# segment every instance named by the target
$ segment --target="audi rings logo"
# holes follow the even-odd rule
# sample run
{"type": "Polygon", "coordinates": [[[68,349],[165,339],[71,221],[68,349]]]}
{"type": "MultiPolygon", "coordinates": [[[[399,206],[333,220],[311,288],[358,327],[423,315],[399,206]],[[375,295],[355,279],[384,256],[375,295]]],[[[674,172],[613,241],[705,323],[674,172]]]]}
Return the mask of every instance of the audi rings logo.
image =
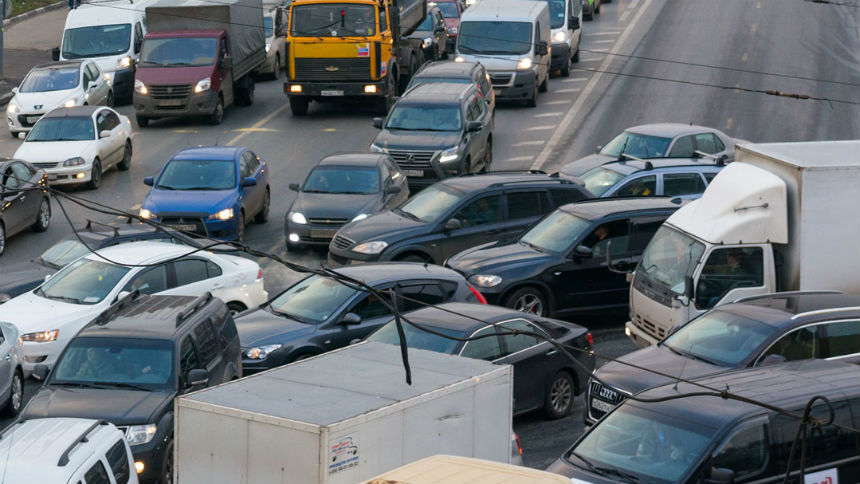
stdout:
{"type": "Polygon", "coordinates": [[[599,394],[600,397],[609,400],[613,401],[617,398],[618,394],[614,391],[608,388],[604,387],[600,389],[599,394]]]}

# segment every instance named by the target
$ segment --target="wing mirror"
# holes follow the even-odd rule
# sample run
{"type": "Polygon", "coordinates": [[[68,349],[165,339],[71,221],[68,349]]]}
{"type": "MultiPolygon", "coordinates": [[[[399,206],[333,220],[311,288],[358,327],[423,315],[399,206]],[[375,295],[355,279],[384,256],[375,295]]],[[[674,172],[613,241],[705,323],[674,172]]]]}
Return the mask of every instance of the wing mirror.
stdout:
{"type": "Polygon", "coordinates": [[[47,366],[43,364],[37,364],[34,368],[32,375],[34,379],[41,381],[45,381],[49,373],[49,370],[47,366]]]}
{"type": "Polygon", "coordinates": [[[230,68],[230,61],[231,59],[229,55],[225,55],[219,59],[218,65],[219,69],[224,70],[229,70],[230,68]]]}
{"type": "Polygon", "coordinates": [[[299,184],[295,183],[291,183],[288,187],[291,191],[299,192],[300,191],[300,187],[299,184]]]}
{"type": "Polygon", "coordinates": [[[593,250],[588,247],[583,245],[579,245],[574,249],[573,253],[573,257],[578,260],[584,260],[589,259],[593,257],[593,250]]]}
{"type": "Polygon", "coordinates": [[[354,313],[349,312],[340,319],[339,324],[348,326],[351,325],[357,325],[361,323],[361,317],[354,313]]]}
{"type": "Polygon", "coordinates": [[[687,299],[691,301],[694,300],[695,294],[695,289],[692,277],[690,276],[684,276],[684,294],[687,299]]]}
{"type": "Polygon", "coordinates": [[[99,137],[100,139],[107,138],[111,136],[111,131],[109,130],[103,130],[99,132],[99,137]]]}
{"type": "Polygon", "coordinates": [[[770,354],[765,357],[758,366],[766,366],[783,363],[788,360],[783,356],[778,354],[770,354]]]}
{"type": "Polygon", "coordinates": [[[393,186],[393,185],[385,188],[385,194],[391,195],[394,194],[398,194],[402,191],[400,187],[398,186],[393,186]]]}
{"type": "Polygon", "coordinates": [[[381,117],[374,117],[372,120],[372,126],[378,129],[382,129],[383,127],[383,118],[381,117]]]}
{"type": "Polygon", "coordinates": [[[549,50],[548,45],[546,41],[539,41],[535,48],[535,54],[539,56],[543,56],[548,54],[549,50]]]}
{"type": "Polygon", "coordinates": [[[152,186],[154,185],[154,178],[150,176],[148,177],[144,177],[143,182],[145,185],[152,186]]]}
{"type": "Polygon", "coordinates": [[[55,62],[60,60],[60,48],[59,46],[52,48],[52,58],[55,62]]]}
{"type": "Polygon", "coordinates": [[[484,124],[482,122],[478,121],[470,121],[467,125],[466,131],[470,133],[475,132],[477,132],[484,128],[484,124]]]}
{"type": "Polygon", "coordinates": [[[568,25],[569,29],[574,30],[576,30],[580,28],[580,22],[579,18],[575,16],[571,16],[569,20],[568,25]]]}
{"type": "Polygon", "coordinates": [[[18,92],[18,87],[13,87],[11,90],[11,91],[13,94],[17,94],[18,92]]]}
{"type": "Polygon", "coordinates": [[[186,388],[194,387],[206,385],[208,382],[209,378],[207,370],[198,368],[190,370],[187,374],[186,381],[186,388]]]}
{"type": "Polygon", "coordinates": [[[461,221],[455,218],[451,218],[446,222],[444,226],[444,230],[449,231],[457,230],[461,228],[462,226],[461,221]]]}
{"type": "Polygon", "coordinates": [[[243,179],[242,183],[242,187],[252,187],[257,185],[257,180],[251,177],[247,177],[243,179]]]}
{"type": "Polygon", "coordinates": [[[603,146],[604,145],[597,145],[595,149],[596,151],[596,153],[598,153],[602,150],[603,146]]]}
{"type": "Polygon", "coordinates": [[[713,469],[709,477],[703,480],[705,484],[734,484],[734,471],[729,469],[721,468],[716,468],[718,469],[713,469]]]}

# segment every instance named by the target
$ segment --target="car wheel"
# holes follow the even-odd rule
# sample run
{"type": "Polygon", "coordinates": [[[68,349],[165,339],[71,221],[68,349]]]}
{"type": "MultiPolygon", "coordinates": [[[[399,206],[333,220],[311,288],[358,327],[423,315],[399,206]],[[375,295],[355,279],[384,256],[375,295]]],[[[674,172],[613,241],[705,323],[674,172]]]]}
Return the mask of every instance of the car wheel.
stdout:
{"type": "Polygon", "coordinates": [[[238,221],[236,236],[236,241],[240,243],[244,241],[245,223],[245,215],[243,211],[240,211],[240,215],[238,221]]]}
{"type": "Polygon", "coordinates": [[[130,167],[131,162],[132,158],[132,146],[130,140],[126,140],[125,146],[122,160],[117,164],[119,171],[127,171],[130,167]]]}
{"type": "Polygon", "coordinates": [[[577,49],[572,58],[572,60],[574,63],[578,63],[580,60],[580,49],[579,45],[577,45],[577,49]]]}
{"type": "Polygon", "coordinates": [[[226,305],[231,315],[234,316],[239,313],[246,310],[247,308],[243,303],[233,301],[235,302],[230,302],[226,305]]]}
{"type": "Polygon", "coordinates": [[[253,77],[249,77],[248,83],[250,83],[246,89],[244,97],[244,102],[242,103],[246,106],[252,106],[254,101],[255,95],[255,82],[253,77]]]}
{"type": "Polygon", "coordinates": [[[35,222],[32,226],[32,230],[36,232],[43,232],[47,230],[49,226],[51,217],[51,206],[48,198],[42,198],[35,222]]]}
{"type": "Polygon", "coordinates": [[[259,224],[267,223],[270,203],[270,191],[268,187],[266,187],[263,205],[260,210],[255,216],[255,222],[259,224]]]}
{"type": "Polygon", "coordinates": [[[223,119],[224,107],[223,99],[219,94],[218,102],[214,111],[208,118],[209,124],[216,125],[220,125],[223,119]]]}
{"type": "Polygon", "coordinates": [[[489,138],[487,143],[486,152],[483,163],[482,172],[486,172],[490,171],[491,166],[493,157],[493,142],[492,138],[489,138]]]}
{"type": "Polygon", "coordinates": [[[559,371],[552,379],[546,390],[544,406],[544,412],[547,417],[551,419],[557,419],[565,417],[571,412],[573,405],[575,389],[573,380],[567,372],[559,371]]]}
{"type": "Polygon", "coordinates": [[[309,99],[302,97],[290,97],[289,102],[292,115],[297,116],[303,116],[307,114],[309,107],[309,99]]]}
{"type": "Polygon", "coordinates": [[[418,63],[415,56],[411,56],[409,64],[409,76],[401,76],[399,80],[399,91],[404,92],[407,86],[412,75],[414,75],[418,67],[418,63]]]}
{"type": "Polygon", "coordinates": [[[537,107],[538,87],[537,82],[535,82],[535,85],[532,97],[527,100],[526,102],[526,106],[529,107],[533,107],[531,108],[537,107]]]}
{"type": "Polygon", "coordinates": [[[272,79],[276,80],[277,81],[279,79],[280,75],[280,69],[281,69],[279,57],[277,55],[276,58],[274,62],[274,69],[272,75],[272,79]]]}
{"type": "Polygon", "coordinates": [[[568,77],[570,76],[571,64],[571,59],[568,55],[567,62],[562,66],[561,71],[561,76],[564,77],[568,77]]]}
{"type": "Polygon", "coordinates": [[[5,249],[6,237],[5,227],[3,223],[1,221],[0,223],[0,255],[4,254],[5,249]]]}
{"type": "Polygon", "coordinates": [[[383,115],[387,115],[389,111],[393,106],[397,92],[396,88],[397,84],[394,78],[393,71],[387,76],[386,83],[386,92],[384,97],[379,102],[379,114],[383,115]]]}
{"type": "Polygon", "coordinates": [[[599,14],[601,13],[601,9],[600,0],[595,0],[595,5],[594,13],[599,14]]]}
{"type": "Polygon", "coordinates": [[[403,262],[431,263],[432,263],[431,258],[425,255],[416,253],[409,253],[395,258],[396,261],[403,262]]]}
{"type": "Polygon", "coordinates": [[[23,374],[20,369],[17,368],[12,378],[10,396],[2,410],[3,417],[15,417],[19,414],[22,407],[23,399],[23,389],[24,381],[23,374]]]}
{"type": "Polygon", "coordinates": [[[540,316],[548,315],[548,308],[543,294],[539,289],[532,287],[526,287],[517,290],[508,297],[504,305],[518,311],[534,314],[540,316]]]}
{"type": "Polygon", "coordinates": [[[136,122],[139,127],[144,128],[148,127],[149,126],[150,118],[144,116],[138,115],[136,115],[136,122]]]}
{"type": "Polygon", "coordinates": [[[162,474],[159,484],[173,484],[174,470],[173,447],[173,441],[171,440],[167,446],[165,452],[165,460],[163,465],[162,474]]]}
{"type": "Polygon", "coordinates": [[[111,89],[108,93],[106,100],[106,106],[111,107],[115,106],[115,101],[114,94],[112,90],[111,89]]]}
{"type": "Polygon", "coordinates": [[[549,74],[547,72],[547,75],[544,80],[539,86],[539,92],[544,93],[548,91],[549,74]]]}
{"type": "Polygon", "coordinates": [[[102,179],[102,170],[101,166],[100,161],[96,158],[93,163],[91,174],[91,179],[88,183],[88,188],[92,189],[96,189],[100,186],[102,179]]]}

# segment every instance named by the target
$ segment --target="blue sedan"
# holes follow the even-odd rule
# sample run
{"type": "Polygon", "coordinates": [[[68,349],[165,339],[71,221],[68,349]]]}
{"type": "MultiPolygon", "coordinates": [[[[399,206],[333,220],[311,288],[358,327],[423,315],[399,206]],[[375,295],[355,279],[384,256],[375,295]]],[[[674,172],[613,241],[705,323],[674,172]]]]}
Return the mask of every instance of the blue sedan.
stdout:
{"type": "Polygon", "coordinates": [[[244,147],[209,147],[187,148],[178,152],[166,163],[157,177],[146,177],[143,182],[153,188],[141,204],[140,217],[169,225],[178,230],[212,238],[227,240],[244,240],[244,227],[251,216],[259,224],[267,221],[270,202],[270,193],[267,164],[263,159],[244,147]]]}

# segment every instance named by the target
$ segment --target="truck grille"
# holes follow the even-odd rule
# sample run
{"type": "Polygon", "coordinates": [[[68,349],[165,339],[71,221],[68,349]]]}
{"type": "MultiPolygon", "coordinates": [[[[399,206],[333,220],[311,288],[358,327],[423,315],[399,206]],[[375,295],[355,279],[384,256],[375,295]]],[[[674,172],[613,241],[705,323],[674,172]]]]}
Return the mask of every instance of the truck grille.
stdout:
{"type": "Polygon", "coordinates": [[[295,58],[295,76],[297,81],[314,81],[369,80],[371,75],[370,68],[370,58],[295,58]]]}
{"type": "Polygon", "coordinates": [[[664,328],[659,327],[650,321],[644,318],[640,314],[635,314],[633,321],[636,326],[649,334],[657,339],[662,340],[666,336],[666,332],[664,328]]]}
{"type": "Polygon", "coordinates": [[[335,236],[331,243],[333,247],[340,249],[346,249],[353,245],[354,241],[346,237],[339,235],[335,235],[335,236]]]}
{"type": "Polygon", "coordinates": [[[30,163],[34,166],[41,169],[56,168],[59,164],[59,162],[37,162],[35,163],[30,163]]]}
{"type": "Polygon", "coordinates": [[[609,405],[616,406],[625,400],[625,395],[596,381],[591,380],[589,387],[589,391],[587,401],[589,415],[593,420],[598,420],[604,416],[606,412],[594,407],[592,400],[596,399],[609,405]]]}
{"type": "Polygon", "coordinates": [[[393,150],[388,152],[400,168],[407,169],[423,169],[430,168],[430,161],[433,157],[435,153],[434,151],[399,151],[393,150]]]}
{"type": "Polygon", "coordinates": [[[191,91],[192,85],[149,85],[149,91],[153,99],[183,99],[187,97],[191,91]]]}
{"type": "Polygon", "coordinates": [[[496,73],[490,72],[489,74],[492,85],[497,86],[497,85],[501,86],[510,85],[513,75],[512,73],[496,73]]]}
{"type": "Polygon", "coordinates": [[[348,219],[334,218],[330,219],[322,218],[308,218],[308,223],[315,225],[320,225],[341,226],[345,224],[349,221],[348,219]]]}

